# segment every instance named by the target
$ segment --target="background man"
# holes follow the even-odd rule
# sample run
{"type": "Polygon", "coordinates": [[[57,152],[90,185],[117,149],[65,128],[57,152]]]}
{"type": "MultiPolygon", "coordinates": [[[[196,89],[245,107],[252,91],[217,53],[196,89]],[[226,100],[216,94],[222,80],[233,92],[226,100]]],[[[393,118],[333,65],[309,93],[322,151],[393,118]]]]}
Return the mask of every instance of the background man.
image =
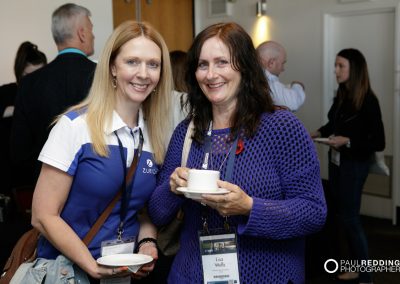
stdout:
{"type": "Polygon", "coordinates": [[[55,117],[63,112],[66,108],[79,102],[87,96],[93,77],[96,64],[86,57],[94,54],[94,41],[93,26],[90,19],[91,13],[87,8],[73,4],[65,4],[56,9],[52,15],[51,31],[59,52],[57,57],[50,63],[44,67],[24,77],[22,81],[17,94],[11,138],[11,156],[14,162],[20,169],[20,176],[19,185],[35,186],[40,169],[40,164],[37,159],[50,131],[50,126],[55,117]]]}
{"type": "Polygon", "coordinates": [[[286,86],[279,81],[279,74],[284,71],[284,65],[286,62],[286,52],[283,46],[276,42],[272,41],[267,41],[262,43],[257,47],[257,51],[261,60],[262,65],[265,71],[272,93],[271,93],[273,101],[276,106],[288,109],[292,111],[297,111],[304,102],[305,98],[304,85],[298,81],[293,81],[290,85],[286,86]]]}

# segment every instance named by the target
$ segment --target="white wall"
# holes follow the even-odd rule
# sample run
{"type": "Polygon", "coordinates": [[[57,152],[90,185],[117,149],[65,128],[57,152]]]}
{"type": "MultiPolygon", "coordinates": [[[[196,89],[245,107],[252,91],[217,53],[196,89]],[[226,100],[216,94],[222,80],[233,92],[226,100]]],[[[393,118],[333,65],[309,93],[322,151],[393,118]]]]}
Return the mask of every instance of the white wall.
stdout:
{"type": "Polygon", "coordinates": [[[48,61],[51,61],[57,54],[57,50],[51,35],[51,14],[55,9],[63,4],[71,2],[86,7],[91,11],[92,15],[91,19],[94,25],[95,43],[95,54],[90,58],[97,59],[106,40],[113,30],[112,15],[112,0],[78,0],[74,1],[50,0],[6,0],[0,2],[0,37],[2,42],[0,56],[0,85],[15,81],[15,77],[13,73],[13,67],[15,55],[18,48],[22,42],[27,40],[38,45],[39,49],[46,54],[48,61]]]}

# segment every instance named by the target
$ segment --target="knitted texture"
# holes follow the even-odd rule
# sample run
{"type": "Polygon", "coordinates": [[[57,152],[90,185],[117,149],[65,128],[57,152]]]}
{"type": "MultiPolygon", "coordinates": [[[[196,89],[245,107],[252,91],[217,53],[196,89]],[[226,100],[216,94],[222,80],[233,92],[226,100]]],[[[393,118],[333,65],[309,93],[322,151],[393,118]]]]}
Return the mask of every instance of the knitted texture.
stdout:
{"type": "MultiPolygon", "coordinates": [[[[321,183],[318,160],[313,142],[301,123],[290,111],[277,111],[272,114],[263,114],[256,136],[248,139],[243,137],[244,149],[235,158],[232,181],[253,198],[253,207],[249,216],[229,216],[229,223],[237,228],[238,238],[238,257],[241,283],[286,283],[290,280],[294,283],[304,283],[304,237],[319,230],[324,223],[326,215],[326,206],[321,183]]],[[[186,214],[180,240],[181,247],[175,259],[168,279],[168,283],[203,283],[203,278],[198,236],[198,231],[202,228],[200,203],[172,193],[169,186],[169,178],[174,169],[180,165],[183,142],[189,121],[184,121],[176,128],[171,140],[165,161],[159,176],[158,185],[149,202],[149,212],[156,226],[166,224],[174,217],[180,205],[186,214]]],[[[212,151],[210,164],[212,169],[221,169],[221,177],[225,176],[226,166],[225,157],[231,146],[232,142],[227,141],[230,129],[212,130],[212,151]]],[[[200,169],[204,156],[204,146],[193,141],[186,167],[200,169]]],[[[222,228],[224,219],[215,210],[208,208],[208,222],[210,228],[222,228]]]]}

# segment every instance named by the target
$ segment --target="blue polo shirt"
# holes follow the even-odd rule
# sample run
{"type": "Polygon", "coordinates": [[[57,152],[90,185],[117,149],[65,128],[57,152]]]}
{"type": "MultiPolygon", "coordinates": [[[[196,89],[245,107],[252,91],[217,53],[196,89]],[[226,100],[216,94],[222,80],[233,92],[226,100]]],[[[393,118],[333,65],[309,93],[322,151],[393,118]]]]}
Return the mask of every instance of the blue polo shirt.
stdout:
{"type": "MultiPolygon", "coordinates": [[[[156,185],[156,177],[159,167],[154,160],[146,125],[140,110],[138,126],[131,130],[114,110],[110,129],[105,130],[106,143],[109,148],[109,157],[101,157],[93,151],[89,132],[86,121],[86,113],[70,112],[63,116],[53,128],[45,145],[40,153],[39,160],[44,163],[59,169],[72,176],[73,180],[67,200],[61,214],[63,219],[76,233],[82,240],[94,223],[117,193],[124,179],[123,163],[129,168],[139,143],[139,128],[141,128],[144,139],[142,154],[138,164],[136,176],[128,206],[128,213],[124,221],[125,225],[123,237],[137,236],[139,231],[139,223],[137,219],[137,213],[143,207],[150,197],[156,185]],[[127,159],[122,162],[117,139],[113,132],[116,131],[122,143],[124,154],[127,159]]],[[[120,214],[121,202],[119,201],[89,246],[90,251],[96,260],[100,255],[101,241],[117,239],[117,230],[120,220],[120,214]]],[[[53,259],[60,254],[43,236],[38,243],[38,257],[53,259]]]]}

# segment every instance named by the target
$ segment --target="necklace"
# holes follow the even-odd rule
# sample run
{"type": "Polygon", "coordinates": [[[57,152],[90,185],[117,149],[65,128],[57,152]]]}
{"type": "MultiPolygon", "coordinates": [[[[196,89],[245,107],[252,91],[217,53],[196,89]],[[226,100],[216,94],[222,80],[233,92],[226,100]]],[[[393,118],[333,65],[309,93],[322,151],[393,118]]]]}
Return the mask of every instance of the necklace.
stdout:
{"type": "MultiPolygon", "coordinates": [[[[232,150],[233,146],[233,143],[229,148],[229,149],[225,155],[225,156],[218,169],[218,171],[221,171],[222,166],[224,165],[229,155],[232,150]]],[[[211,148],[210,157],[211,161],[210,162],[210,167],[211,169],[215,168],[213,166],[212,154],[212,150],[211,148]]]]}
{"type": "MultiPolygon", "coordinates": [[[[202,167],[204,169],[208,169],[208,165],[209,163],[210,164],[210,168],[213,169],[214,168],[212,164],[212,137],[211,139],[212,133],[212,121],[210,121],[209,126],[207,133],[206,142],[206,151],[202,167]],[[209,159],[211,159],[210,163],[209,162],[209,159]]],[[[229,155],[232,150],[233,146],[236,143],[232,143],[227,152],[218,169],[218,171],[221,171],[222,166],[223,166],[227,159],[229,155]]]]}

